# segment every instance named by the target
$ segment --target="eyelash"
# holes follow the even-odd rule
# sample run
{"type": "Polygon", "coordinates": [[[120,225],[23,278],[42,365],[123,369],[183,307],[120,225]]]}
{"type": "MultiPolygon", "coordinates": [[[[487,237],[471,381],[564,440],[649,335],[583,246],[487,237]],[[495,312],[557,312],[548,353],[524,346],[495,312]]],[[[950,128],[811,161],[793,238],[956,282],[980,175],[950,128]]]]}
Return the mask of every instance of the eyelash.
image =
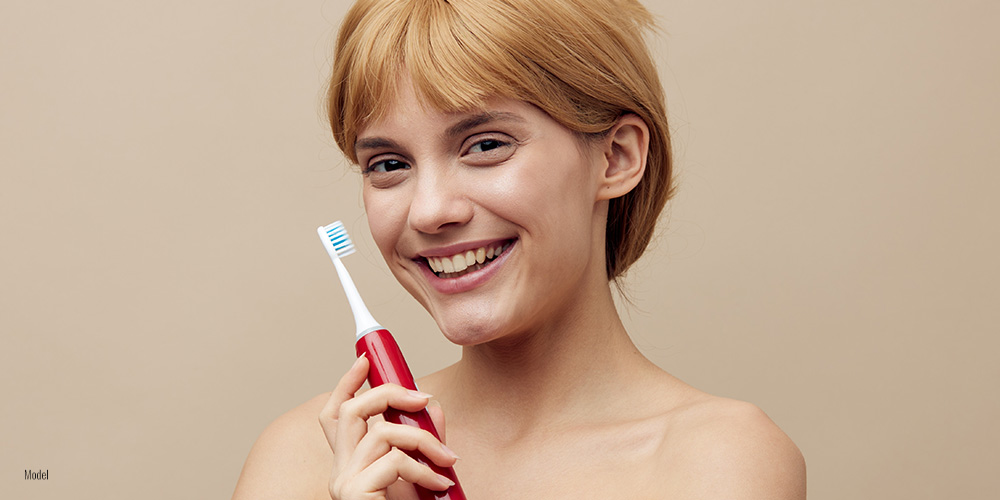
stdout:
{"type": "Polygon", "coordinates": [[[494,147],[491,148],[484,151],[480,151],[477,153],[486,153],[495,149],[507,146],[511,144],[510,142],[495,138],[486,138],[476,142],[469,148],[469,152],[477,146],[480,146],[486,143],[495,143],[494,147]]]}
{"type": "MultiPolygon", "coordinates": [[[[471,154],[488,154],[499,149],[513,145],[516,141],[495,137],[487,137],[476,141],[461,155],[464,156],[471,154]],[[489,149],[477,151],[471,151],[478,146],[481,150],[483,144],[492,143],[489,149]]],[[[363,172],[364,174],[377,173],[390,173],[402,169],[409,169],[410,165],[404,161],[394,158],[388,158],[369,163],[363,172]],[[381,172],[376,172],[380,165],[389,164],[387,163],[398,164],[398,168],[381,172]]]]}
{"type": "MultiPolygon", "coordinates": [[[[409,164],[401,160],[393,158],[387,158],[371,163],[365,168],[363,173],[367,174],[375,172],[379,165],[390,163],[394,163],[399,164],[402,169],[409,169],[409,164]]],[[[389,173],[399,169],[394,169],[392,170],[388,170],[379,173],[389,173]]]]}

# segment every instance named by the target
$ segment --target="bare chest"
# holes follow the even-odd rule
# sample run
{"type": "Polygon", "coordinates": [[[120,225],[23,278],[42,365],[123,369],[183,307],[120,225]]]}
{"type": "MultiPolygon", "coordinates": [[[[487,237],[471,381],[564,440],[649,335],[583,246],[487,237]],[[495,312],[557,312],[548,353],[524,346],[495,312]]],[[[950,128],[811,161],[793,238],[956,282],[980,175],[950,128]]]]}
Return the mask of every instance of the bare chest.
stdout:
{"type": "Polygon", "coordinates": [[[512,499],[535,498],[559,499],[600,498],[662,498],[663,473],[659,454],[663,435],[646,426],[634,426],[629,429],[615,429],[599,432],[567,433],[555,436],[539,436],[505,448],[471,447],[472,443],[455,443],[465,449],[458,452],[462,457],[455,469],[469,498],[512,499]]]}

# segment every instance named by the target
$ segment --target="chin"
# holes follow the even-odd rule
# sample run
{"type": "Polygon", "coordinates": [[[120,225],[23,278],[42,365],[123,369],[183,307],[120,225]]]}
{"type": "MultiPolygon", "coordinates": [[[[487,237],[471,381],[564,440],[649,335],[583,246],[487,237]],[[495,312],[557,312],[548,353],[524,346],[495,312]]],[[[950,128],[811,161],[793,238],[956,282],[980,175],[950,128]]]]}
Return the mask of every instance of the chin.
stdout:
{"type": "Polygon", "coordinates": [[[506,318],[499,316],[493,311],[473,311],[457,309],[443,314],[433,315],[440,331],[452,343],[462,346],[470,346],[482,344],[504,337],[506,331],[511,327],[511,318],[506,318]]]}
{"type": "Polygon", "coordinates": [[[461,346],[472,346],[482,344],[491,341],[498,337],[500,333],[494,326],[483,324],[470,324],[464,320],[461,325],[452,325],[442,321],[438,321],[438,326],[445,338],[454,344],[461,346]]]}
{"type": "Polygon", "coordinates": [[[516,301],[512,303],[508,298],[492,296],[488,299],[479,294],[460,295],[448,297],[432,298],[431,293],[425,293],[409,275],[407,280],[399,280],[403,285],[431,316],[444,336],[449,342],[463,347],[483,344],[506,337],[523,326],[523,321],[517,318],[524,315],[513,312],[518,309],[516,301]]]}

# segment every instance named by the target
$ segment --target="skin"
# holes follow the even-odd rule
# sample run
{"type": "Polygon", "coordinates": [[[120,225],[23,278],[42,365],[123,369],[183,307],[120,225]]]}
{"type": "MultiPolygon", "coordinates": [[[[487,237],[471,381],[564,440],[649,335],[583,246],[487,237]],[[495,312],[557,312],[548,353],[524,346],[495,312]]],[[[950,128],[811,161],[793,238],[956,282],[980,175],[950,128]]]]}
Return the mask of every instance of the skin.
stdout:
{"type": "Polygon", "coordinates": [[[330,394],[320,395],[272,423],[254,445],[232,498],[413,499],[412,481],[434,490],[448,487],[442,480],[395,449],[418,449],[441,466],[454,466],[469,499],[568,498],[805,499],[805,464],[796,446],[762,411],[750,404],[711,396],[681,382],[646,359],[633,345],[616,312],[604,265],[604,231],[608,200],[626,194],[643,178],[649,128],[635,115],[626,115],[602,138],[584,140],[529,104],[497,98],[481,110],[448,114],[425,106],[404,81],[398,100],[384,118],[362,129],[356,148],[364,175],[364,201],[374,239],[395,277],[434,317],[446,338],[464,347],[461,361],[419,380],[423,395],[387,385],[362,393],[368,361],[359,359],[330,394]],[[478,241],[514,241],[507,254],[486,279],[456,293],[435,287],[420,256],[478,241]],[[428,407],[448,447],[421,430],[384,423],[378,415],[388,406],[410,411],[425,407],[432,399],[441,405],[428,407]]]}

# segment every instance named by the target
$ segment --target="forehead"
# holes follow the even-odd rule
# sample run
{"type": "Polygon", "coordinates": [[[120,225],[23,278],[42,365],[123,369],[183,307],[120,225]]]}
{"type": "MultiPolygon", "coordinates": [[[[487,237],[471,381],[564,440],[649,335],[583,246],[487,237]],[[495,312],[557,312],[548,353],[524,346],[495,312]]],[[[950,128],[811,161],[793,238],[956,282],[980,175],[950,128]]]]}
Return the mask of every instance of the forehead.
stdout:
{"type": "Polygon", "coordinates": [[[412,85],[402,82],[386,104],[385,110],[380,116],[361,126],[355,143],[356,147],[367,144],[372,136],[429,131],[439,134],[454,135],[487,123],[500,122],[523,125],[536,120],[551,120],[544,112],[530,104],[513,99],[498,97],[486,99],[477,106],[456,110],[447,110],[434,106],[426,99],[421,97],[412,85]]]}

